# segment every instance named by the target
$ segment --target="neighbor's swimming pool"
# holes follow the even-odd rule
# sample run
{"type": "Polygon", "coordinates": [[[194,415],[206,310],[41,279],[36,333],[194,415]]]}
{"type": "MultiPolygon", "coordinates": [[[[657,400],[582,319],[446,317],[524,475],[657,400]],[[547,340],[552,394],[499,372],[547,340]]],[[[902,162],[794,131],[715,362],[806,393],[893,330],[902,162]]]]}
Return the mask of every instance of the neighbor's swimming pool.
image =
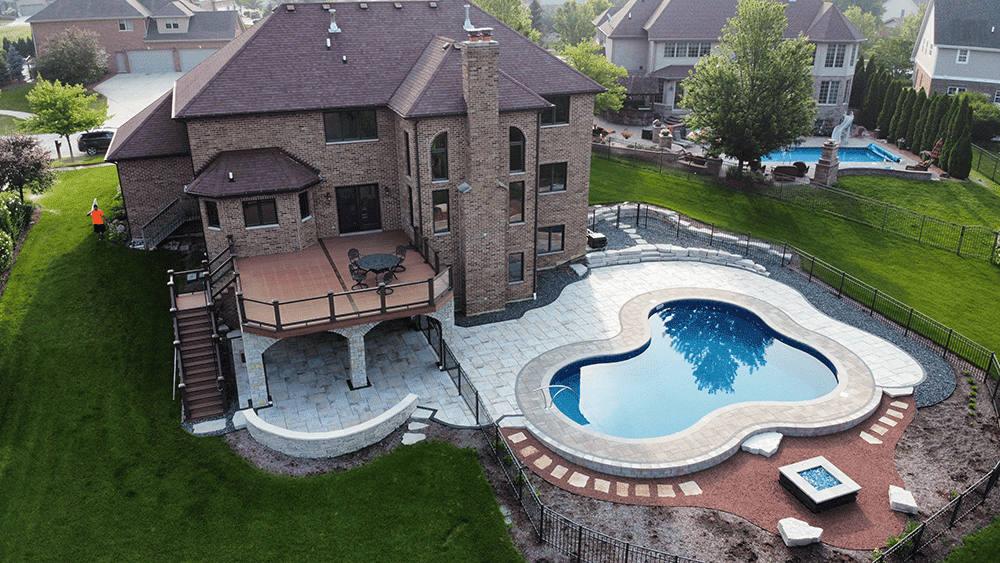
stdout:
{"type": "MultiPolygon", "coordinates": [[[[856,147],[842,147],[838,149],[838,160],[846,162],[899,162],[900,158],[887,151],[873,142],[864,148],[856,147]]],[[[810,163],[818,161],[822,154],[822,147],[799,147],[784,151],[775,151],[760,160],[764,163],[779,163],[784,162],[789,163],[799,161],[810,163]]]]}
{"type": "Polygon", "coordinates": [[[561,368],[550,380],[549,393],[558,409],[576,423],[603,434],[624,438],[652,438],[670,435],[689,428],[706,415],[728,405],[757,401],[806,401],[826,395],[838,385],[836,370],[830,361],[813,348],[782,335],[768,326],[755,314],[741,307],[723,302],[699,299],[682,299],[661,304],[651,311],[648,319],[652,336],[649,342],[635,350],[624,354],[583,359],[561,368]]]}

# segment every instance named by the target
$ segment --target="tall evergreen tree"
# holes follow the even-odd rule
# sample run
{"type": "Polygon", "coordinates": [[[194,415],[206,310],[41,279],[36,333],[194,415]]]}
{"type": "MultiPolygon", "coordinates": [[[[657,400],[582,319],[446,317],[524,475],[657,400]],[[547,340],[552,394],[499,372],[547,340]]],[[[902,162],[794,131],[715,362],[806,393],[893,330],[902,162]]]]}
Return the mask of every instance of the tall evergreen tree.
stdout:
{"type": "Polygon", "coordinates": [[[948,114],[954,97],[946,95],[940,95],[938,100],[939,104],[935,111],[933,122],[929,122],[927,126],[927,132],[924,134],[931,138],[935,144],[939,140],[943,140],[947,128],[943,126],[946,122],[948,114]]]}
{"type": "Polygon", "coordinates": [[[884,139],[888,137],[889,130],[898,100],[901,96],[902,90],[902,86],[898,81],[892,80],[886,91],[880,111],[878,115],[876,126],[880,131],[879,137],[884,139]]]}
{"type": "Polygon", "coordinates": [[[961,102],[956,96],[948,96],[950,99],[948,112],[942,120],[940,132],[940,138],[944,139],[943,149],[939,161],[939,166],[943,169],[947,170],[951,151],[954,145],[954,138],[955,124],[961,109],[961,102]]]}
{"type": "Polygon", "coordinates": [[[953,177],[961,179],[967,179],[971,170],[973,156],[971,146],[972,120],[972,110],[967,97],[963,97],[956,125],[956,137],[949,158],[949,164],[948,173],[953,177]]]}
{"type": "Polygon", "coordinates": [[[897,99],[897,102],[890,125],[887,140],[891,143],[896,143],[902,136],[900,131],[906,129],[903,126],[903,119],[907,109],[912,105],[912,100],[913,92],[912,88],[904,88],[897,99]]]}
{"type": "Polygon", "coordinates": [[[868,129],[873,129],[877,127],[877,121],[879,112],[883,103],[886,91],[888,78],[886,74],[880,70],[876,70],[871,77],[862,106],[862,111],[859,122],[868,129]]]}
{"type": "Polygon", "coordinates": [[[867,72],[863,61],[858,61],[856,65],[853,79],[849,102],[849,107],[854,108],[860,108],[870,81],[870,76],[867,72]]]}
{"type": "Polygon", "coordinates": [[[927,97],[915,127],[913,153],[918,154],[922,151],[931,149],[933,145],[928,146],[925,138],[926,124],[931,119],[936,108],[937,98],[936,92],[932,92],[931,96],[927,97]]]}
{"type": "Polygon", "coordinates": [[[922,87],[916,94],[911,110],[907,120],[905,137],[907,140],[907,147],[911,152],[918,153],[920,149],[916,147],[919,143],[917,136],[917,126],[920,119],[926,106],[927,100],[926,93],[922,87]]]}

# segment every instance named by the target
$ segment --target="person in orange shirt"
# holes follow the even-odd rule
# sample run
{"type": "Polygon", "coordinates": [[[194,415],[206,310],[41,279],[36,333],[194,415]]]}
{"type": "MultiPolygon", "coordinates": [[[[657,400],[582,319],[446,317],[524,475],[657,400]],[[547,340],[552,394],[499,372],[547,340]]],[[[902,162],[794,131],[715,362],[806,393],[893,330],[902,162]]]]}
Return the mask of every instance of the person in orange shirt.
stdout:
{"type": "Polygon", "coordinates": [[[100,210],[96,201],[93,205],[93,209],[87,214],[92,217],[94,232],[98,234],[98,240],[101,241],[106,230],[106,226],[104,222],[104,212],[100,210]]]}

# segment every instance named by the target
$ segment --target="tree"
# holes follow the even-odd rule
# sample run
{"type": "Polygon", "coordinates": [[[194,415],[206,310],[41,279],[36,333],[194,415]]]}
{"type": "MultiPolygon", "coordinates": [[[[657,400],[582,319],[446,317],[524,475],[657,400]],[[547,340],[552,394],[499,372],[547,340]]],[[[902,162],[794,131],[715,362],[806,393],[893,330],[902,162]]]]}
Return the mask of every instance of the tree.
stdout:
{"type": "Polygon", "coordinates": [[[594,113],[598,114],[605,110],[616,111],[621,109],[626,93],[625,87],[618,80],[627,77],[628,73],[624,68],[613,64],[605,57],[599,53],[601,47],[595,43],[582,43],[576,46],[565,48],[561,54],[568,64],[605,87],[609,91],[596,95],[594,113]]]}
{"type": "MultiPolygon", "coordinates": [[[[877,127],[877,121],[880,109],[884,101],[889,80],[888,76],[880,69],[876,69],[869,79],[868,87],[866,89],[864,100],[861,106],[861,115],[859,120],[862,125],[869,129],[873,129],[877,127]]],[[[872,66],[870,59],[868,66],[872,66]]]]}
{"type": "Polygon", "coordinates": [[[811,67],[813,48],[802,34],[793,39],[782,39],[788,22],[784,14],[785,6],[773,0],[739,0],[736,15],[726,23],[718,50],[698,61],[693,76],[682,82],[686,94],[680,104],[692,112],[688,119],[691,129],[707,129],[711,131],[710,152],[723,153],[738,160],[742,171],[744,164],[811,134],[813,120],[816,114],[811,67]]]}
{"type": "Polygon", "coordinates": [[[30,193],[39,194],[51,188],[55,180],[55,174],[49,167],[51,160],[47,152],[40,145],[36,138],[20,134],[0,137],[0,186],[18,190],[22,203],[24,199],[24,190],[28,189],[30,193]]]}
{"type": "Polygon", "coordinates": [[[886,35],[879,38],[872,47],[871,52],[877,56],[881,64],[892,74],[898,77],[904,77],[912,71],[913,65],[910,58],[921,24],[926,6],[924,5],[917,14],[911,14],[905,17],[902,24],[896,28],[884,30],[886,35]]]}
{"type": "Polygon", "coordinates": [[[997,135],[1000,135],[1000,107],[992,103],[989,97],[981,93],[967,92],[962,95],[968,97],[970,106],[972,109],[972,123],[971,138],[973,142],[987,142],[997,135]]]}
{"type": "Polygon", "coordinates": [[[943,169],[947,170],[949,165],[949,157],[954,144],[956,128],[956,122],[959,116],[961,108],[961,102],[957,97],[951,96],[947,96],[950,100],[948,111],[940,124],[940,138],[944,138],[944,145],[939,160],[939,166],[943,169]]]}
{"type": "Polygon", "coordinates": [[[853,23],[865,37],[867,41],[860,43],[860,49],[861,57],[865,59],[880,36],[879,33],[883,26],[879,16],[872,13],[863,11],[859,6],[851,6],[843,11],[845,17],[853,23]]]}
{"type": "Polygon", "coordinates": [[[902,92],[902,85],[897,81],[890,82],[890,84],[883,99],[883,103],[876,122],[876,128],[879,130],[880,138],[887,138],[895,109],[902,92]]]}
{"type": "Polygon", "coordinates": [[[69,28],[63,32],[56,34],[46,43],[37,63],[38,77],[50,80],[58,80],[66,84],[90,84],[101,78],[108,70],[108,55],[99,44],[99,39],[96,33],[75,28],[69,28]]]}
{"type": "Polygon", "coordinates": [[[541,33],[532,27],[530,14],[528,8],[519,0],[481,0],[477,2],[478,6],[535,43],[540,43],[541,33]]]}
{"type": "Polygon", "coordinates": [[[607,0],[588,0],[584,3],[578,3],[574,0],[569,0],[558,7],[555,14],[553,28],[561,35],[560,44],[567,46],[574,46],[586,41],[592,41],[596,34],[596,27],[592,22],[596,17],[611,5],[607,0]]]}
{"type": "Polygon", "coordinates": [[[544,25],[542,22],[543,14],[543,10],[538,0],[533,0],[529,6],[529,10],[532,28],[536,30],[541,34],[544,30],[544,25]]]}
{"type": "Polygon", "coordinates": [[[972,110],[968,97],[963,97],[956,118],[954,126],[953,137],[949,142],[948,173],[955,178],[964,179],[968,178],[972,163],[971,135],[972,123],[972,110]]]}
{"type": "MultiPolygon", "coordinates": [[[[918,154],[924,150],[928,150],[932,147],[928,147],[923,139],[927,121],[933,115],[934,107],[934,103],[936,103],[936,92],[929,97],[925,95],[921,97],[923,103],[919,113],[914,121],[914,130],[912,134],[911,150],[914,154],[918,154]]],[[[924,94],[923,88],[920,94],[924,94]]]]}
{"type": "Polygon", "coordinates": [[[69,134],[99,126],[109,118],[106,108],[96,109],[89,106],[96,99],[96,95],[89,95],[83,86],[64,85],[57,80],[53,82],[39,79],[35,87],[26,97],[33,114],[25,123],[26,130],[38,133],[53,133],[65,137],[72,159],[73,155],[69,134]]]}
{"type": "Polygon", "coordinates": [[[6,53],[5,65],[9,80],[19,80],[23,79],[23,68],[25,63],[25,59],[16,48],[12,43],[6,53]]]}
{"type": "Polygon", "coordinates": [[[883,13],[882,0],[833,0],[833,4],[837,6],[842,12],[845,12],[853,7],[879,18],[883,13]]]}

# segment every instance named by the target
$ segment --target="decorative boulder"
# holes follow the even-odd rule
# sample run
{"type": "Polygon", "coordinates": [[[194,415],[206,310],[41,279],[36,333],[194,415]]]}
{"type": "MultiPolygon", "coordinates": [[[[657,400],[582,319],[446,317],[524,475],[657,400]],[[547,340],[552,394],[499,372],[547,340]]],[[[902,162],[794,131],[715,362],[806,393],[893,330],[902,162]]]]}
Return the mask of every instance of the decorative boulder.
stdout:
{"type": "Polygon", "coordinates": [[[889,490],[890,507],[892,510],[912,514],[918,514],[918,508],[912,493],[902,488],[896,486],[890,485],[889,490]]]}
{"type": "Polygon", "coordinates": [[[780,432],[765,432],[752,436],[743,442],[741,449],[750,453],[771,457],[778,449],[783,436],[780,432]]]}
{"type": "Polygon", "coordinates": [[[810,526],[805,522],[789,517],[779,521],[778,526],[778,530],[786,546],[790,547],[801,546],[819,542],[823,529],[810,526]]]}

